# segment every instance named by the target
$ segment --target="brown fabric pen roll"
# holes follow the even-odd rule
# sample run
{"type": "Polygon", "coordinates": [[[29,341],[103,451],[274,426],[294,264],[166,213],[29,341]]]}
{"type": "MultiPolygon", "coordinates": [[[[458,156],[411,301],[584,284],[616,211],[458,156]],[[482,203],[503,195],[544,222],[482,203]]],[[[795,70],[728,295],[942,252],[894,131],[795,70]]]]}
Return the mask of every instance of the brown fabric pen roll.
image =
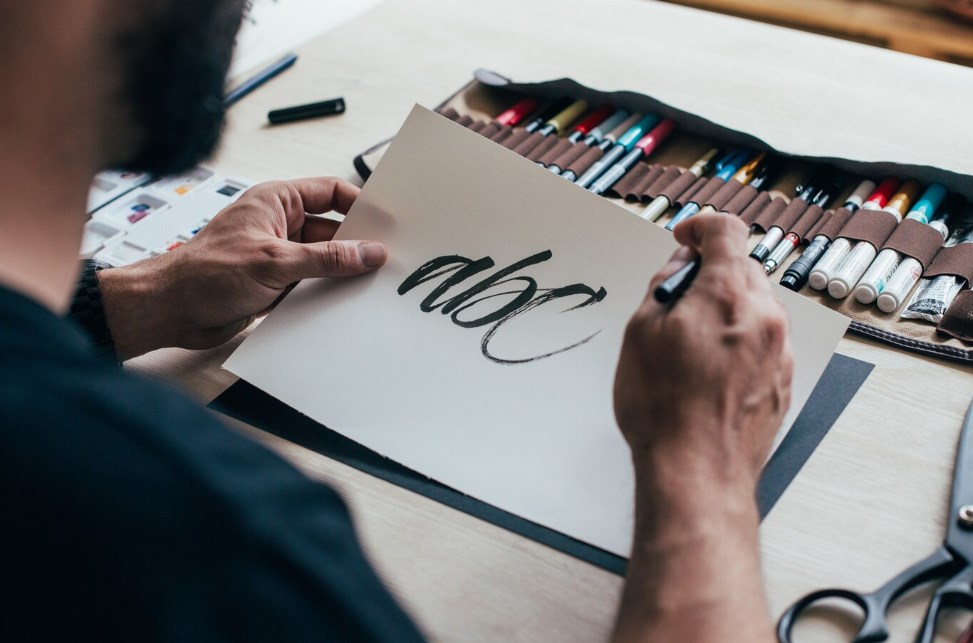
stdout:
{"type": "Polygon", "coordinates": [[[502,125],[494,121],[491,121],[478,131],[480,135],[486,138],[491,138],[502,129],[502,125]]]}
{"type": "Polygon", "coordinates": [[[643,196],[652,200],[661,196],[666,198],[670,205],[675,205],[679,199],[692,197],[692,193],[700,188],[707,179],[697,177],[688,171],[681,171],[676,178],[657,190],[655,188],[655,183],[643,189],[643,196]]]}
{"type": "Polygon", "coordinates": [[[942,248],[931,262],[923,276],[927,278],[948,274],[962,277],[966,279],[968,284],[973,282],[973,243],[962,243],[954,246],[942,248]]]}
{"type": "Polygon", "coordinates": [[[551,165],[553,163],[573,146],[578,144],[572,143],[567,139],[557,139],[556,144],[543,155],[538,161],[546,167],[551,165]]]}
{"type": "Polygon", "coordinates": [[[471,124],[468,128],[472,131],[478,133],[485,127],[489,124],[485,121],[478,120],[471,124]]]}
{"type": "Polygon", "coordinates": [[[811,228],[806,233],[805,239],[812,239],[819,235],[821,230],[825,228],[834,216],[834,210],[828,210],[822,213],[822,214],[811,228]]]}
{"type": "Polygon", "coordinates": [[[525,156],[529,153],[546,138],[537,131],[531,133],[515,147],[511,148],[515,153],[525,156]]]}
{"type": "Polygon", "coordinates": [[[627,199],[631,198],[635,198],[634,191],[634,186],[650,172],[649,167],[643,163],[638,163],[633,167],[613,186],[609,189],[608,194],[611,196],[620,196],[627,199]]]}
{"type": "Polygon", "coordinates": [[[468,127],[474,123],[474,119],[468,115],[461,115],[455,122],[465,127],[468,127]]]}
{"type": "Polygon", "coordinates": [[[770,204],[772,199],[767,192],[759,192],[740,214],[740,218],[751,227],[764,211],[770,204]]]}
{"type": "MultiPolygon", "coordinates": [[[[708,204],[716,194],[724,185],[725,181],[712,179],[707,179],[707,184],[703,185],[694,193],[689,197],[688,202],[697,203],[702,207],[708,204]]],[[[685,204],[686,200],[680,197],[680,200],[685,204]]]]}
{"type": "Polygon", "coordinates": [[[815,231],[815,235],[823,235],[832,241],[837,238],[842,230],[853,215],[851,211],[843,207],[836,210],[831,217],[819,230],[815,231]]]}
{"type": "Polygon", "coordinates": [[[741,215],[753,201],[757,196],[759,191],[748,184],[740,187],[732,199],[721,208],[721,211],[736,215],[741,215]]]}
{"type": "Polygon", "coordinates": [[[765,232],[777,222],[781,215],[788,207],[790,203],[784,198],[779,196],[772,199],[768,205],[762,210],[757,218],[752,223],[752,227],[765,232]]]}
{"type": "Polygon", "coordinates": [[[658,196],[665,194],[671,203],[673,198],[677,198],[689,188],[682,188],[683,184],[691,187],[696,181],[695,176],[691,173],[676,166],[670,166],[665,168],[662,172],[656,175],[656,178],[649,183],[643,183],[640,187],[639,198],[643,198],[651,200],[658,196]],[[688,179],[681,184],[676,184],[680,177],[687,174],[694,179],[690,180],[688,179]],[[673,197],[669,197],[670,193],[673,197]]]}
{"type": "Polygon", "coordinates": [[[512,135],[516,128],[508,126],[501,126],[500,130],[490,137],[491,140],[498,143],[503,144],[504,141],[512,135]]]}
{"type": "Polygon", "coordinates": [[[569,171],[579,177],[593,165],[598,160],[603,156],[605,152],[597,147],[593,147],[589,149],[577,159],[571,162],[566,168],[561,168],[565,171],[569,171]]]}
{"type": "Polygon", "coordinates": [[[794,198],[780,214],[771,224],[772,227],[778,227],[785,231],[789,230],[800,218],[809,207],[807,202],[799,198],[794,198]]]}
{"type": "Polygon", "coordinates": [[[817,205],[812,205],[807,207],[801,216],[789,228],[785,228],[786,234],[794,234],[799,238],[800,242],[804,242],[809,238],[808,233],[818,222],[824,213],[823,208],[817,205]]]}
{"type": "Polygon", "coordinates": [[[514,128],[511,133],[501,141],[497,141],[503,146],[512,150],[525,140],[531,133],[520,127],[514,128]]]}
{"type": "Polygon", "coordinates": [[[720,212],[740,190],[743,186],[740,182],[734,179],[730,179],[721,186],[707,201],[704,205],[711,206],[720,212]]]}
{"type": "Polygon", "coordinates": [[[973,340],[973,291],[965,290],[958,294],[945,313],[936,330],[939,334],[953,337],[968,342],[973,340]]]}
{"type": "Polygon", "coordinates": [[[452,107],[446,107],[440,114],[445,117],[451,120],[456,121],[460,116],[458,111],[452,107]]]}
{"type": "Polygon", "coordinates": [[[554,165],[563,171],[569,168],[571,164],[578,160],[593,149],[598,149],[580,144],[575,144],[567,149],[553,161],[548,165],[554,165]]]}
{"type": "MultiPolygon", "coordinates": [[[[631,191],[633,199],[647,202],[651,200],[650,194],[654,194],[651,189],[656,183],[666,172],[669,168],[658,165],[654,165],[650,167],[649,171],[646,175],[639,183],[635,185],[631,191]]],[[[667,181],[666,185],[672,182],[667,181]]]]}
{"type": "Polygon", "coordinates": [[[877,249],[881,247],[898,225],[898,219],[892,214],[879,210],[862,210],[858,211],[856,215],[850,219],[840,233],[840,237],[856,241],[866,241],[877,249]]]}
{"type": "Polygon", "coordinates": [[[525,156],[530,160],[537,162],[551,149],[561,140],[554,135],[545,137],[525,156]]]}
{"type": "Polygon", "coordinates": [[[915,220],[907,219],[901,222],[886,241],[882,248],[891,248],[903,255],[917,259],[925,271],[932,261],[946,242],[941,233],[934,228],[915,220]]]}

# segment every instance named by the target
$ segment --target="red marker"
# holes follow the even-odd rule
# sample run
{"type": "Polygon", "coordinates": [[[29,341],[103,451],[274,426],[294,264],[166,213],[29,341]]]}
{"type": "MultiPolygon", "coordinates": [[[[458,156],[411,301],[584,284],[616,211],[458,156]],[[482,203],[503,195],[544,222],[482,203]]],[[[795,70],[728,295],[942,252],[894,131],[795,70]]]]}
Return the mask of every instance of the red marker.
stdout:
{"type": "Polygon", "coordinates": [[[665,119],[643,137],[635,144],[635,148],[641,150],[643,157],[648,157],[654,150],[661,143],[675,130],[676,124],[672,119],[665,119]]]}
{"type": "Polygon", "coordinates": [[[537,101],[530,98],[522,100],[506,110],[496,117],[495,122],[503,126],[513,126],[522,121],[525,117],[536,109],[537,105],[537,101]]]}
{"type": "Polygon", "coordinates": [[[593,129],[603,122],[613,114],[614,110],[611,106],[606,104],[591,113],[576,125],[568,139],[571,143],[576,143],[589,133],[593,129]]]}
{"type": "Polygon", "coordinates": [[[889,176],[882,181],[879,185],[864,203],[861,209],[872,210],[879,210],[883,208],[900,187],[902,181],[895,177],[889,176]]]}

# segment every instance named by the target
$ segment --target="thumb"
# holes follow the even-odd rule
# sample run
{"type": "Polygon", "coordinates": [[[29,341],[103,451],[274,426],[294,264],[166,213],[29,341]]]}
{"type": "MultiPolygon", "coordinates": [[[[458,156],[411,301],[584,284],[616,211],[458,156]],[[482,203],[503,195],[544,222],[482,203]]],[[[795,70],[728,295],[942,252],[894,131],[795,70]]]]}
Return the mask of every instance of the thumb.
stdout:
{"type": "Polygon", "coordinates": [[[285,242],[288,249],[284,256],[280,266],[285,281],[292,283],[306,278],[329,277],[349,277],[373,271],[383,265],[387,259],[387,251],[382,243],[371,241],[327,241],[314,243],[285,242]]]}
{"type": "Polygon", "coordinates": [[[678,242],[695,250],[701,257],[702,269],[723,269],[740,264],[746,257],[746,242],[748,234],[747,226],[737,217],[719,213],[714,213],[694,216],[679,224],[674,231],[675,238],[678,242]]]}

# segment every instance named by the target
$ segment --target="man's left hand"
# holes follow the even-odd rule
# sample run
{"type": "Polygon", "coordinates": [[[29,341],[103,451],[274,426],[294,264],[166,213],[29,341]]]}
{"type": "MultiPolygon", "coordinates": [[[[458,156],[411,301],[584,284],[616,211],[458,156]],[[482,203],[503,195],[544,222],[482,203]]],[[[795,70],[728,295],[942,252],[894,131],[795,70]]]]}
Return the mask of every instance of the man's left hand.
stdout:
{"type": "Polygon", "coordinates": [[[212,348],[225,342],[269,310],[290,286],[307,277],[348,277],[370,272],[384,264],[388,255],[382,243],[367,241],[332,241],[340,223],[316,215],[332,211],[346,214],[360,190],[346,181],[334,178],[314,178],[263,184],[253,187],[219,214],[189,242],[173,251],[126,267],[101,271],[99,278],[106,315],[119,360],[125,360],[158,348],[173,346],[194,349],[212,348]]]}

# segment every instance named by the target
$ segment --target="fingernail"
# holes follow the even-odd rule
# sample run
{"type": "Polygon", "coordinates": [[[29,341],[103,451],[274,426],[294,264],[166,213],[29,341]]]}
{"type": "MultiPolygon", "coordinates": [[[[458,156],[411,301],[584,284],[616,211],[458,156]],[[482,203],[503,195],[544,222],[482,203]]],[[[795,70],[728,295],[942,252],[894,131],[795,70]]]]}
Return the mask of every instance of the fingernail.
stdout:
{"type": "Polygon", "coordinates": [[[378,267],[384,264],[386,260],[387,254],[384,244],[376,242],[368,242],[359,244],[358,249],[363,264],[367,267],[378,267]]]}

